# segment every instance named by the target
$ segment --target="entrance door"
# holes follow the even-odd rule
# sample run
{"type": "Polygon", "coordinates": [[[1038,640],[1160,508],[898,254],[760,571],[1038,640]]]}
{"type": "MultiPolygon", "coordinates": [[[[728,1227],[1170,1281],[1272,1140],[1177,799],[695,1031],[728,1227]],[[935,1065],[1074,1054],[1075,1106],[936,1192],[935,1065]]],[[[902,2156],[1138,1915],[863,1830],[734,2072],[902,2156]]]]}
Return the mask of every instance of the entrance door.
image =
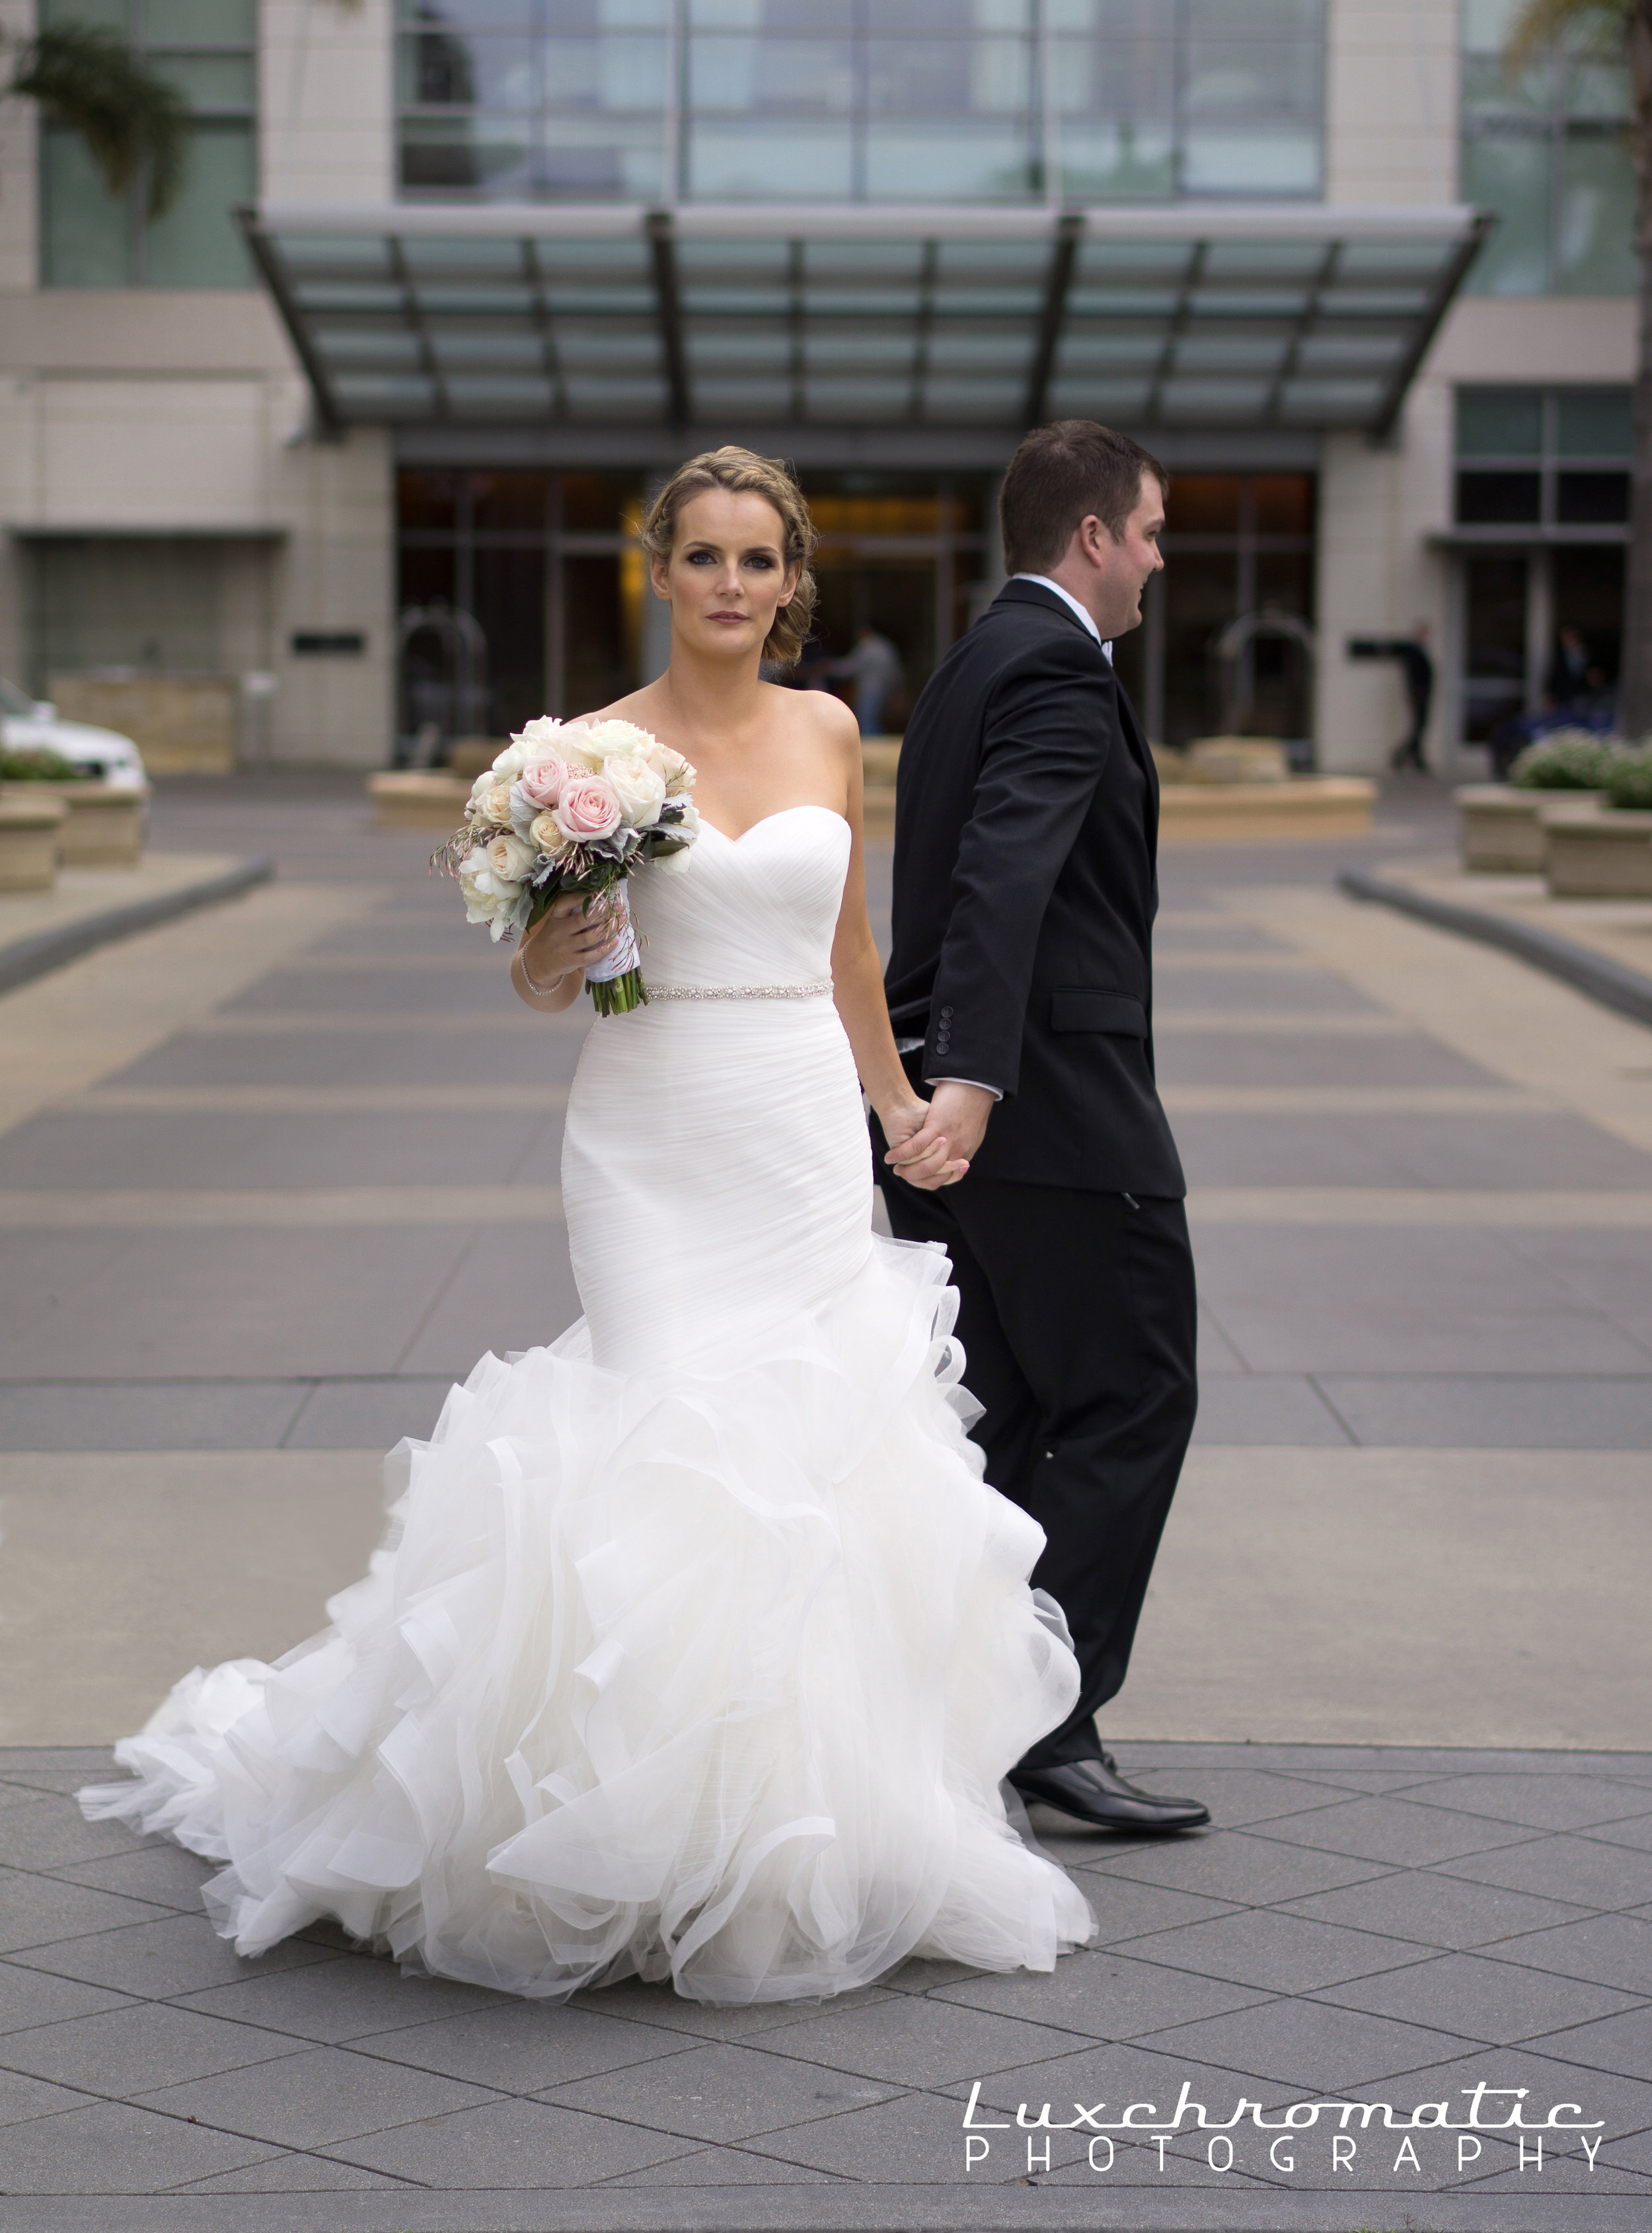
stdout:
{"type": "Polygon", "coordinates": [[[1485,743],[1499,723],[1525,709],[1528,692],[1527,623],[1529,563],[1525,555],[1473,554],[1464,563],[1464,637],[1463,733],[1466,742],[1485,743]]]}

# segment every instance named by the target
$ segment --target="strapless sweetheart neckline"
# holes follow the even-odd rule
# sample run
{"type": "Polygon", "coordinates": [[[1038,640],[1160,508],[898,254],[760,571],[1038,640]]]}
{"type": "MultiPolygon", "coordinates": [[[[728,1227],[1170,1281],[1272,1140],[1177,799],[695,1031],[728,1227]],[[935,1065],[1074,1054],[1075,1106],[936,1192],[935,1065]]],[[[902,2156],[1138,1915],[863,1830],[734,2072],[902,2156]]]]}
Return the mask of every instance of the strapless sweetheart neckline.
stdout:
{"type": "Polygon", "coordinates": [[[810,811],[823,813],[849,828],[847,817],[816,802],[801,802],[778,810],[758,819],[736,836],[724,830],[702,816],[701,822],[702,830],[715,835],[727,843],[738,845],[758,830],[777,820],[799,812],[810,811]]]}

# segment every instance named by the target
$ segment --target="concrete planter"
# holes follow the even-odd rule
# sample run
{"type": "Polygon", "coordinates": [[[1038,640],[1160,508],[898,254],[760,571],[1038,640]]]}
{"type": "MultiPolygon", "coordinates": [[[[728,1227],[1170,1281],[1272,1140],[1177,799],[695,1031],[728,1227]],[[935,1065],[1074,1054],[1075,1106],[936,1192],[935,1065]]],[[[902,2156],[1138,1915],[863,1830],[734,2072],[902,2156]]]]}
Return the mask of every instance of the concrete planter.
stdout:
{"type": "Polygon", "coordinates": [[[1545,873],[1551,895],[1561,898],[1652,899],[1652,812],[1605,809],[1595,805],[1571,803],[1548,808],[1540,820],[1546,847],[1545,873]]]}
{"type": "Polygon", "coordinates": [[[425,831],[450,836],[462,826],[472,786],[470,782],[444,771],[383,771],[369,777],[367,788],[374,804],[375,824],[381,829],[425,831]]]}
{"type": "Polygon", "coordinates": [[[1368,834],[1376,786],[1365,778],[1306,776],[1283,781],[1242,782],[1232,785],[1203,782],[1165,785],[1161,789],[1159,832],[1161,842],[1269,842],[1317,838],[1337,839],[1368,834]]]}
{"type": "Polygon", "coordinates": [[[45,890],[53,886],[57,870],[60,833],[67,811],[55,794],[19,799],[14,795],[0,796],[0,893],[45,890]]]}
{"type": "Polygon", "coordinates": [[[1540,816],[1557,806],[1598,806],[1605,794],[1598,792],[1564,792],[1523,789],[1496,784],[1461,786],[1454,793],[1460,809],[1460,853],[1464,868],[1471,872],[1505,875],[1539,875],[1545,871],[1545,837],[1540,816]]]}
{"type": "Polygon", "coordinates": [[[60,863],[64,869],[135,867],[142,855],[147,791],[91,782],[62,784],[42,783],[6,785],[0,796],[15,802],[36,793],[59,799],[66,812],[60,839],[60,863]]]}
{"type": "Polygon", "coordinates": [[[234,678],[210,674],[151,673],[121,668],[50,674],[49,693],[62,718],[93,724],[131,738],[138,745],[149,774],[227,774],[234,771],[238,696],[234,678]]]}

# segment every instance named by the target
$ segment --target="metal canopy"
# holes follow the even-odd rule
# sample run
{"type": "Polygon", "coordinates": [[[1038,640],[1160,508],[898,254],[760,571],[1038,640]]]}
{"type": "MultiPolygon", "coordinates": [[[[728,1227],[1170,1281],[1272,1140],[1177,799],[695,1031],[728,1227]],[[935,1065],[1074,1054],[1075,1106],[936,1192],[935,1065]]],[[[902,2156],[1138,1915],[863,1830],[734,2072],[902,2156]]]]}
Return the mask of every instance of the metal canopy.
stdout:
{"type": "Polygon", "coordinates": [[[309,377],[322,424],[644,426],[1021,427],[1051,417],[1088,415],[1129,426],[1389,430],[1423,355],[1491,220],[1472,210],[1185,204],[1076,210],[898,206],[396,205],[368,209],[270,205],[238,213],[250,246],[309,377]]]}

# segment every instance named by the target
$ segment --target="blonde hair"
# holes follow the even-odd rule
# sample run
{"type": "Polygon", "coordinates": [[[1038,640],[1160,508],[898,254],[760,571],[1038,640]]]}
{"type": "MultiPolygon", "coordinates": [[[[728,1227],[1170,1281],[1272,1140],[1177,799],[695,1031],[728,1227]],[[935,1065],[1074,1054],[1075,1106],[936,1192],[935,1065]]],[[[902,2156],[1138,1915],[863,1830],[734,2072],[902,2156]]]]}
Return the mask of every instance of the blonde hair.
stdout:
{"type": "Polygon", "coordinates": [[[790,602],[777,609],[763,651],[765,658],[788,666],[797,660],[809,637],[817,593],[809,563],[819,538],[791,468],[785,460],[765,458],[736,446],[726,446],[688,459],[675,472],[651,503],[639,532],[643,550],[667,564],[675,543],[678,520],[683,506],[696,495],[712,488],[758,495],[771,505],[782,523],[784,562],[802,569],[790,602]]]}

